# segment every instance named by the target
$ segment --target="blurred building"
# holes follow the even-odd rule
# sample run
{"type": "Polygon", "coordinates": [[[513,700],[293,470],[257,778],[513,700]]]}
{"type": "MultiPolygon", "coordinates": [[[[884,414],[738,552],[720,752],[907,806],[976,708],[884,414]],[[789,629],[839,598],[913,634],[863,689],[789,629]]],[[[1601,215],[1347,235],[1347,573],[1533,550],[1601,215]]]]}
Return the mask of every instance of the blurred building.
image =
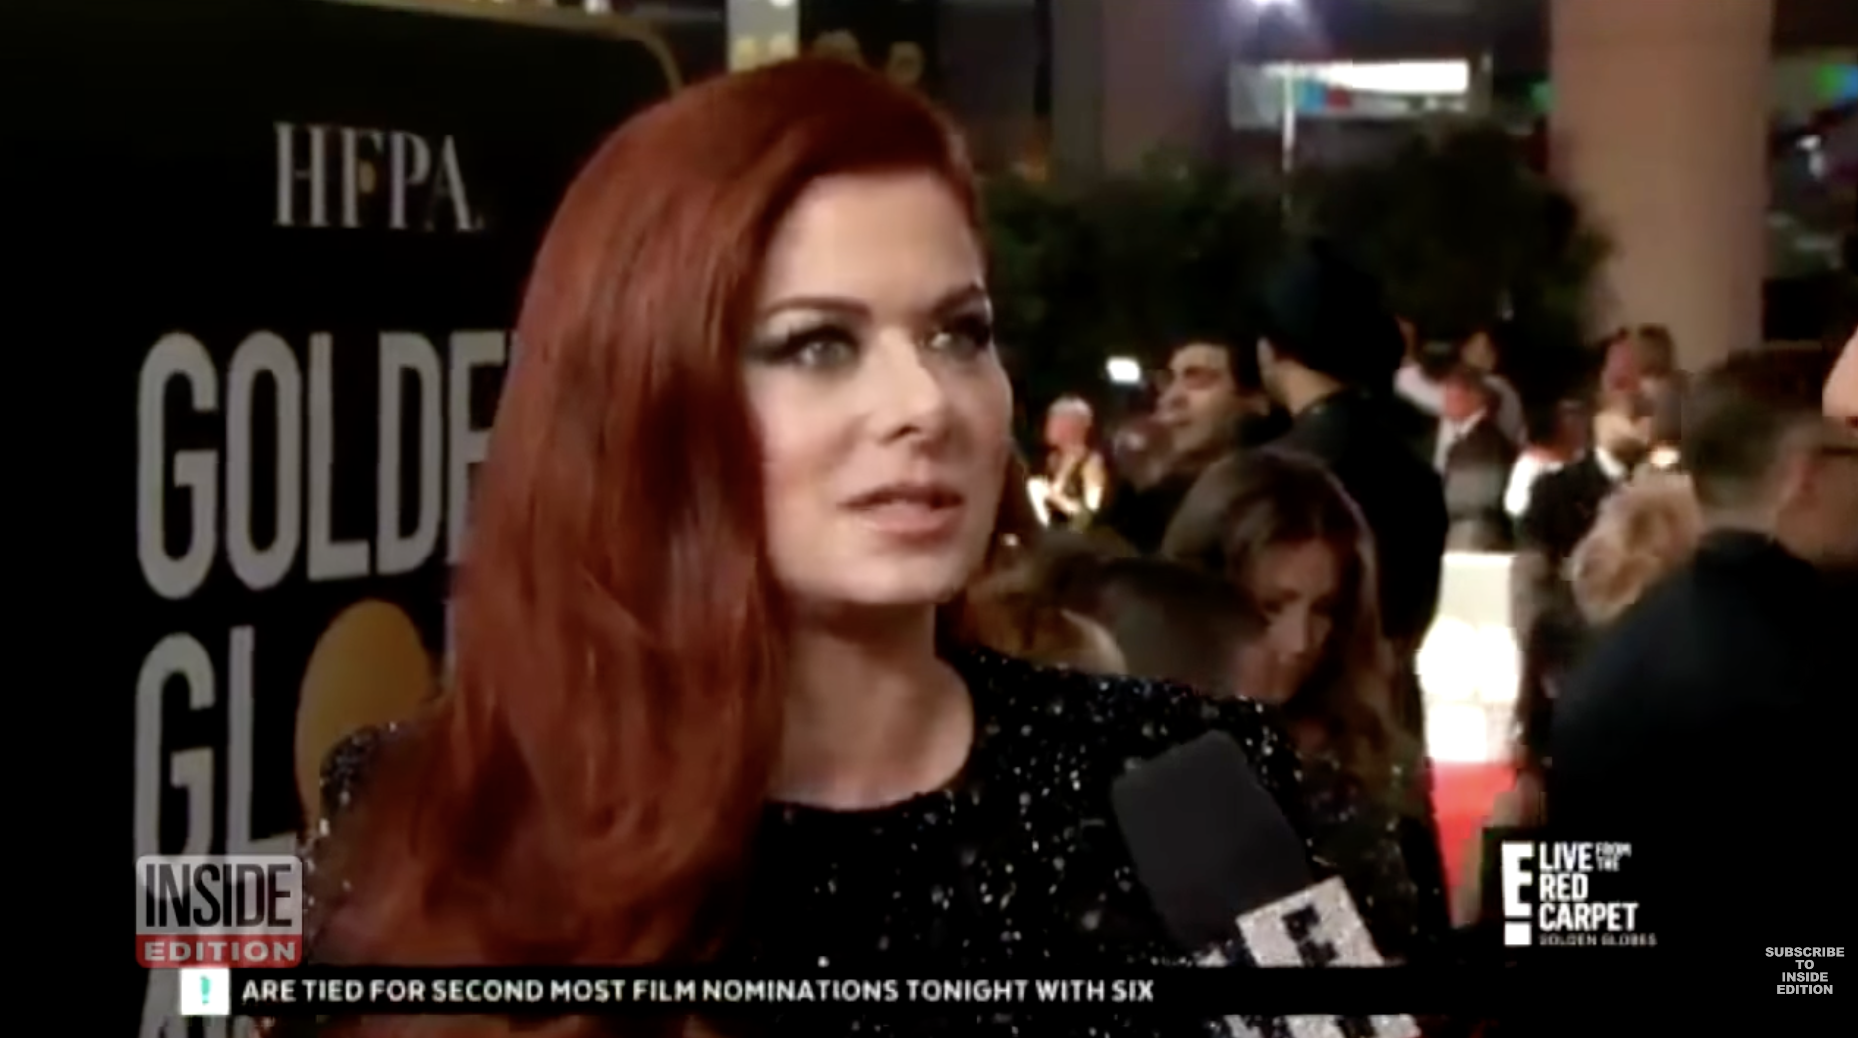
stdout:
{"type": "Polygon", "coordinates": [[[1685,364],[1694,368],[1764,339],[1764,288],[1827,280],[1854,225],[1852,109],[1858,102],[1858,3],[1821,0],[941,0],[944,99],[971,126],[984,159],[1086,177],[1133,167],[1159,148],[1260,167],[1368,160],[1404,137],[1416,121],[1467,115],[1495,118],[1535,137],[1543,164],[1576,191],[1614,242],[1602,323],[1663,323],[1674,329],[1685,364]]]}
{"type": "MultiPolygon", "coordinates": [[[[931,91],[964,122],[983,167],[1086,178],[1135,167],[1160,150],[1264,170],[1372,159],[1425,119],[1492,117],[1536,138],[1545,166],[1576,190],[1614,242],[1604,309],[1608,322],[1668,324],[1692,368],[1762,339],[1764,283],[1822,276],[1837,264],[1854,219],[1853,107],[1858,105],[1858,3],[1823,0],[651,0],[501,0],[501,5],[573,8],[584,17],[625,17],[670,40],[689,78],[814,51],[854,58],[931,91]]],[[[500,0],[433,0],[496,5],[500,0]]]]}

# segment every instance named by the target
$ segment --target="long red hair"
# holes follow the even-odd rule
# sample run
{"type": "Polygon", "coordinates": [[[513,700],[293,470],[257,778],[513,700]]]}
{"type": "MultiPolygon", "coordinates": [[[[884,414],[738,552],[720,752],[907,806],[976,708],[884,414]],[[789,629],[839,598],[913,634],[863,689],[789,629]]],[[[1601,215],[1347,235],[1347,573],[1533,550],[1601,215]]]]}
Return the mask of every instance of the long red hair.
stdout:
{"type": "Polygon", "coordinates": [[[517,349],[476,491],[472,539],[455,588],[455,675],[449,692],[381,762],[349,818],[339,818],[326,871],[353,886],[324,929],[329,952],[343,961],[418,964],[589,963],[618,965],[703,960],[721,947],[780,743],[784,668],[783,605],[765,554],[760,451],[740,379],[738,345],[748,330],[765,246],[780,217],[811,180],[833,174],[920,169],[940,175],[974,215],[974,187],[958,138],[944,118],[915,94],[840,61],[798,60],[698,85],[635,117],[608,139],[570,188],[540,249],[521,315],[517,349]]]}

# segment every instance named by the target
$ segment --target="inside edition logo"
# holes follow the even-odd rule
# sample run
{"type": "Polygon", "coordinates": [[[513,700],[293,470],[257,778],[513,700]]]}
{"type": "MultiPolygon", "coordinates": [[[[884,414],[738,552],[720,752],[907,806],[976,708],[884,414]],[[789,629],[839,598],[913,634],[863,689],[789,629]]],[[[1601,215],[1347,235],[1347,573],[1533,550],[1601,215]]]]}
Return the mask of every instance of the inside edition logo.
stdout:
{"type": "Polygon", "coordinates": [[[1653,946],[1657,940],[1639,926],[1639,902],[1619,898],[1620,876],[1632,854],[1631,844],[1614,842],[1540,841],[1502,839],[1499,844],[1504,944],[1510,947],[1545,946],[1653,946]]]}
{"type": "Polygon", "coordinates": [[[152,969],[294,966],[302,960],[304,903],[302,863],[295,856],[264,855],[260,856],[146,856],[137,860],[137,956],[139,964],[152,969]]]}

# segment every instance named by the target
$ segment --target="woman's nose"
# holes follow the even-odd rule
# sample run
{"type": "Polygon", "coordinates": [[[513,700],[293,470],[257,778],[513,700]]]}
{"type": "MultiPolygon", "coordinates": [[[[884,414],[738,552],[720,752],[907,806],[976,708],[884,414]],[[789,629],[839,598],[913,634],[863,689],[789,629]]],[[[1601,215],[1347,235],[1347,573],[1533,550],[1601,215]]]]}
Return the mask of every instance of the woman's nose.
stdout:
{"type": "Polygon", "coordinates": [[[1292,613],[1281,617],[1274,626],[1276,636],[1274,641],[1280,656],[1287,659],[1299,658],[1307,654],[1311,648],[1312,626],[1307,617],[1292,613]]]}
{"type": "Polygon", "coordinates": [[[874,352],[879,361],[871,367],[871,377],[880,384],[881,413],[893,431],[906,430],[937,433],[947,425],[950,404],[949,389],[915,342],[906,340],[888,343],[874,352]]]}

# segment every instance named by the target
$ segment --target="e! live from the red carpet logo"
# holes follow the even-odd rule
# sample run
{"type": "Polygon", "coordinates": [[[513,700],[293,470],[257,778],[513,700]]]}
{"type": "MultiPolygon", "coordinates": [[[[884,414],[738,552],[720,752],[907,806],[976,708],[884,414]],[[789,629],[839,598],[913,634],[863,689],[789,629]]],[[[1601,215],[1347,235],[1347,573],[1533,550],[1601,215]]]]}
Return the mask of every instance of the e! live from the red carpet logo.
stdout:
{"type": "Polygon", "coordinates": [[[137,860],[137,957],[140,964],[153,970],[197,967],[283,967],[299,965],[302,957],[304,907],[302,861],[287,855],[244,856],[144,856],[137,860]]]}

